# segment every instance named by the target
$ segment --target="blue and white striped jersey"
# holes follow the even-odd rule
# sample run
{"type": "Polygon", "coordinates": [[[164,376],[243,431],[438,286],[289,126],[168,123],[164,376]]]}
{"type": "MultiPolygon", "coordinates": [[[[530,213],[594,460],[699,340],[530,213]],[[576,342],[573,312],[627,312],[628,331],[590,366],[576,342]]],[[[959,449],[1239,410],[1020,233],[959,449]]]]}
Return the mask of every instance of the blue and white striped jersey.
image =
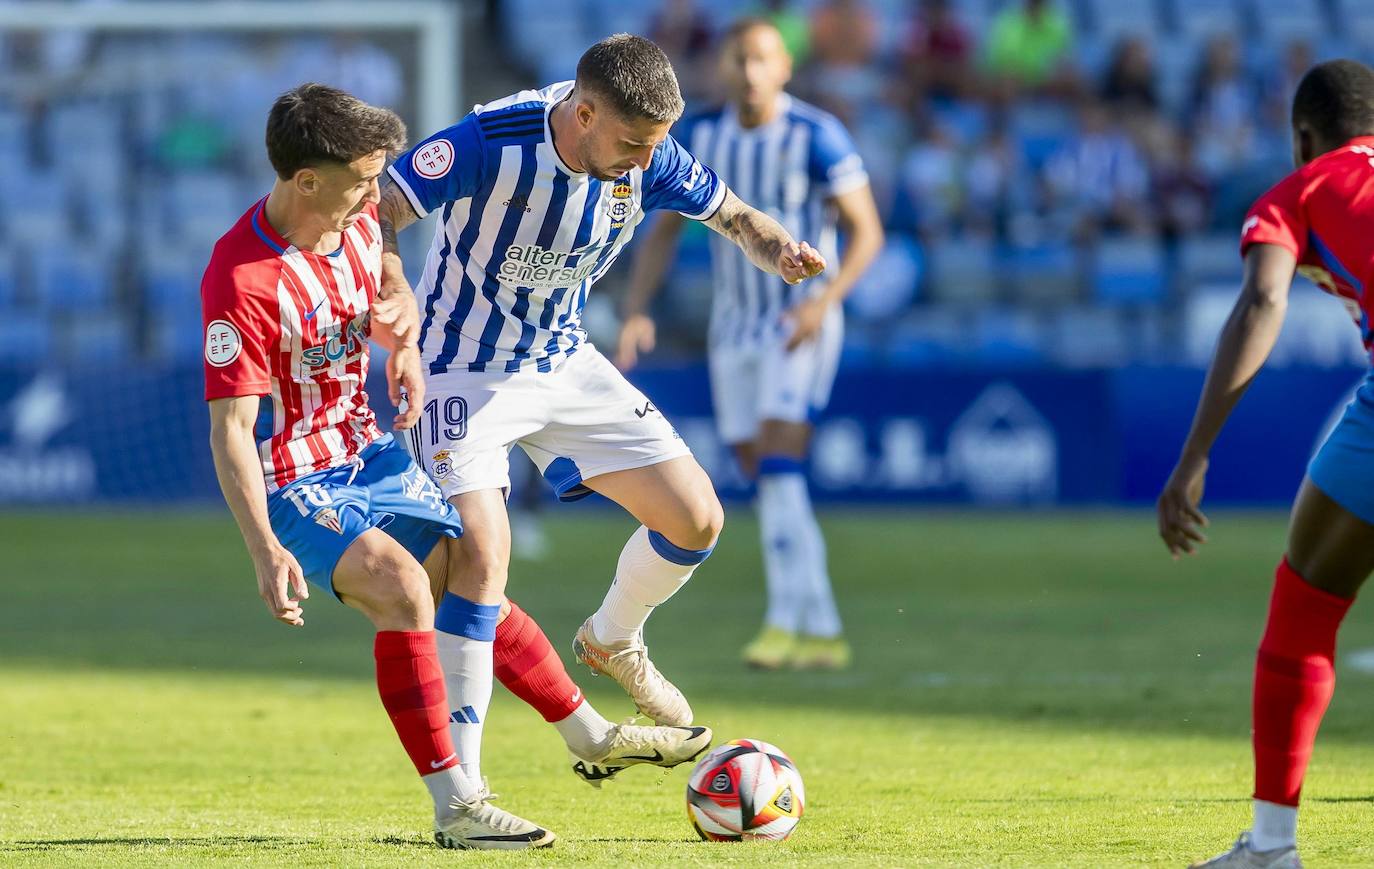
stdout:
{"type": "MultiPolygon", "coordinates": [[[[746,203],[777,219],[796,239],[810,242],[827,260],[831,269],[838,267],[836,217],[831,198],[865,186],[869,179],[849,134],[834,116],[784,93],[779,113],[771,122],[751,129],[740,127],[734,108],[728,106],[682,120],[674,135],[717,171],[722,181],[746,203]]],[[[781,278],[759,271],[735,244],[713,233],[711,243],[714,291],[710,330],[712,345],[753,343],[786,328],[781,316],[803,294],[822,292],[824,278],[789,286],[781,278]]]]}
{"type": "Polygon", "coordinates": [[[579,322],[590,286],[608,270],[647,211],[672,209],[699,221],[712,216],[725,199],[725,185],[670,136],[654,152],[647,171],[638,168],[610,183],[568,169],[555,150],[549,125],[550,110],[573,90],[571,80],[479,106],[458,123],[426,139],[395,161],[388,171],[420,216],[442,207],[441,219],[416,293],[421,311],[421,357],[432,375],[452,370],[485,371],[551,370],[587,340],[579,322]]]}

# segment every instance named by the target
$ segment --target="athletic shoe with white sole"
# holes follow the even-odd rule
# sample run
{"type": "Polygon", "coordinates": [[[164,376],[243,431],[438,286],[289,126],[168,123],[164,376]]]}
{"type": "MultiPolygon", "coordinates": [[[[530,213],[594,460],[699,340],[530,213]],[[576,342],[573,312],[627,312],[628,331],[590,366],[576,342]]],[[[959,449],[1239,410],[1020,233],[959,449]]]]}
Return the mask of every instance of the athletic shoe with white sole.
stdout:
{"type": "Polygon", "coordinates": [[[590,618],[578,630],[573,642],[573,655],[595,673],[609,676],[621,685],[635,703],[640,712],[659,725],[686,726],[692,723],[692,710],[682,693],[660,673],[649,659],[641,634],[628,644],[618,647],[605,646],[595,639],[590,618]]]}
{"type": "Polygon", "coordinates": [[[616,725],[610,747],[601,757],[594,759],[581,758],[571,754],[573,773],[592,786],[599,788],[602,783],[632,765],[647,764],[668,768],[693,760],[709,748],[712,738],[712,731],[707,727],[645,726],[628,724],[616,725]]]}
{"type": "Polygon", "coordinates": [[[1207,861],[1192,863],[1190,869],[1303,869],[1296,847],[1288,847],[1265,851],[1255,851],[1250,844],[1250,835],[1248,831],[1241,834],[1230,850],[1207,861]]]}
{"type": "Polygon", "coordinates": [[[497,797],[486,788],[485,781],[482,790],[471,802],[455,802],[452,806],[456,813],[451,817],[436,821],[434,839],[442,848],[463,850],[514,850],[551,847],[556,838],[555,834],[493,805],[489,802],[497,797]]]}

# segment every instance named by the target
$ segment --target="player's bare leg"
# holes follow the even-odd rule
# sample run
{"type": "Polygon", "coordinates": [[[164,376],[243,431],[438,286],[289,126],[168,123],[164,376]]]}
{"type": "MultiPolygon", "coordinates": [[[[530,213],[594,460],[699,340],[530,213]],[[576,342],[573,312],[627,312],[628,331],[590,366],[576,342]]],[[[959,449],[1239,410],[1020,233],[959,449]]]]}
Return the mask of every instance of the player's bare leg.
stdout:
{"type": "Polygon", "coordinates": [[[584,485],[618,503],[640,521],[641,527],[630,537],[619,558],[615,579],[600,608],[579,630],[574,641],[574,654],[595,672],[612,676],[628,693],[641,711],[659,724],[690,725],[692,710],[680,691],[660,673],[648,658],[642,629],[653,609],[670,598],[688,579],[713,548],[723,526],[723,511],[708,476],[691,456],[683,456],[645,467],[603,474],[586,480],[584,485]]]}
{"type": "Polygon", "coordinates": [[[345,603],[361,612],[376,626],[375,655],[379,694],[402,743],[431,794],[435,808],[435,841],[448,848],[516,849],[547,846],[553,843],[554,834],[491,805],[484,787],[468,779],[462,769],[448,729],[448,705],[434,635],[434,609],[429,579],[424,568],[394,539],[374,527],[360,536],[344,553],[333,572],[333,587],[345,603]]]}
{"type": "Polygon", "coordinates": [[[1296,848],[1297,807],[1304,777],[1319,725],[1335,688],[1334,657],[1337,630],[1356,593],[1374,569],[1374,528],[1339,505],[1306,478],[1295,502],[1290,525],[1287,555],[1278,569],[1266,626],[1257,659],[1253,704],[1253,735],[1255,766],[1255,815],[1253,827],[1226,853],[1196,866],[1277,869],[1300,866],[1296,848]]]}
{"type": "Polygon", "coordinates": [[[850,663],[850,650],[842,635],[842,628],[829,577],[824,539],[810,500],[804,468],[813,430],[811,424],[770,418],[762,422],[757,440],[736,447],[743,468],[757,479],[760,530],[768,595],[768,607],[762,632],[743,651],[745,662],[765,670],[789,666],[804,669],[841,669],[850,663]]]}

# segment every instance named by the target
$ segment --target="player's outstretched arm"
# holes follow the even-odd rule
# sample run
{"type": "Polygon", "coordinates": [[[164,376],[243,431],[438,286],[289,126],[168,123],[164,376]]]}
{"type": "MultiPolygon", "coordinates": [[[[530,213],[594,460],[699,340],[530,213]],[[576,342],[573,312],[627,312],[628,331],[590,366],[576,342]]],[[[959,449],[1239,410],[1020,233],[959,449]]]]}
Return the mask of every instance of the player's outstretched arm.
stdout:
{"type": "Polygon", "coordinates": [[[266,494],[261,463],[252,433],[260,400],[256,395],[216,399],[210,402],[211,426],[211,445],[217,477],[224,496],[238,524],[255,567],[260,594],[274,617],[288,625],[301,626],[303,622],[300,602],[309,597],[302,569],[296,559],[277,539],[271,528],[267,513],[266,494]]]}
{"type": "Polygon", "coordinates": [[[743,202],[728,188],[724,200],[717,212],[705,221],[707,226],[735,243],[759,269],[771,274],[776,274],[792,285],[821,273],[826,267],[825,259],[806,242],[798,242],[774,219],[743,202]]]}
{"type": "Polygon", "coordinates": [[[1157,502],[1159,533],[1173,556],[1193,553],[1198,544],[1205,542],[1206,517],[1199,511],[1209,454],[1228,417],[1273,348],[1283,321],[1297,258],[1286,248],[1271,244],[1254,244],[1245,252],[1243,289],[1222,331],[1189,432],[1178,461],[1157,502]]]}
{"type": "Polygon", "coordinates": [[[664,211],[657,215],[651,230],[644,239],[633,260],[628,291],[622,305],[622,322],[615,363],[622,370],[628,370],[637,364],[639,354],[651,352],[656,344],[656,327],[648,312],[661,287],[669,267],[675,257],[677,245],[685,218],[676,212],[664,211]]]}
{"type": "Polygon", "coordinates": [[[834,305],[841,304],[881,250],[884,242],[884,233],[880,216],[870,186],[865,185],[835,197],[831,200],[837,212],[839,227],[847,242],[838,267],[822,294],[802,300],[789,311],[794,327],[786,348],[792,350],[819,334],[829,309],[834,305]]]}

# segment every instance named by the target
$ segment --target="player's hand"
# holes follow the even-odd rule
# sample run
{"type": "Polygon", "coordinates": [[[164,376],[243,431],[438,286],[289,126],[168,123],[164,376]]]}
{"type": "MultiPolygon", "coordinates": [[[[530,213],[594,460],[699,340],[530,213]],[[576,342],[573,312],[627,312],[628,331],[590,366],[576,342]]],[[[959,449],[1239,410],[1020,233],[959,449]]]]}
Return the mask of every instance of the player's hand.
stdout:
{"type": "Polygon", "coordinates": [[[1184,456],[1175,467],[1157,501],[1158,527],[1159,534],[1175,560],[1182,554],[1193,554],[1207,539],[1203,531],[1210,523],[1199,508],[1203,494],[1208,459],[1184,456]]]}
{"type": "Polygon", "coordinates": [[[253,558],[260,595],[274,618],[291,626],[303,626],[303,617],[301,602],[309,598],[308,588],[302,569],[294,556],[278,543],[253,558]]]}
{"type": "Polygon", "coordinates": [[[823,272],[827,265],[824,258],[806,242],[792,242],[785,246],[780,254],[777,269],[779,275],[789,284],[795,284],[805,279],[816,276],[823,272]]]}
{"type": "Polygon", "coordinates": [[[397,339],[403,341],[411,340],[418,332],[419,323],[418,308],[412,289],[403,278],[388,280],[379,290],[370,308],[372,324],[384,327],[397,339]]]}
{"type": "Polygon", "coordinates": [[[805,343],[814,340],[821,330],[832,302],[819,296],[802,300],[787,311],[786,317],[792,322],[793,328],[786,345],[786,349],[789,353],[805,343]]]}
{"type": "Polygon", "coordinates": [[[627,371],[636,366],[640,354],[652,352],[656,345],[656,325],[652,318],[643,314],[635,314],[627,317],[621,327],[615,363],[620,370],[627,371]]]}
{"type": "Polygon", "coordinates": [[[406,430],[414,426],[419,419],[425,393],[425,388],[418,348],[413,345],[407,345],[398,348],[390,354],[386,363],[389,397],[392,403],[399,411],[392,423],[395,430],[406,430]]]}

